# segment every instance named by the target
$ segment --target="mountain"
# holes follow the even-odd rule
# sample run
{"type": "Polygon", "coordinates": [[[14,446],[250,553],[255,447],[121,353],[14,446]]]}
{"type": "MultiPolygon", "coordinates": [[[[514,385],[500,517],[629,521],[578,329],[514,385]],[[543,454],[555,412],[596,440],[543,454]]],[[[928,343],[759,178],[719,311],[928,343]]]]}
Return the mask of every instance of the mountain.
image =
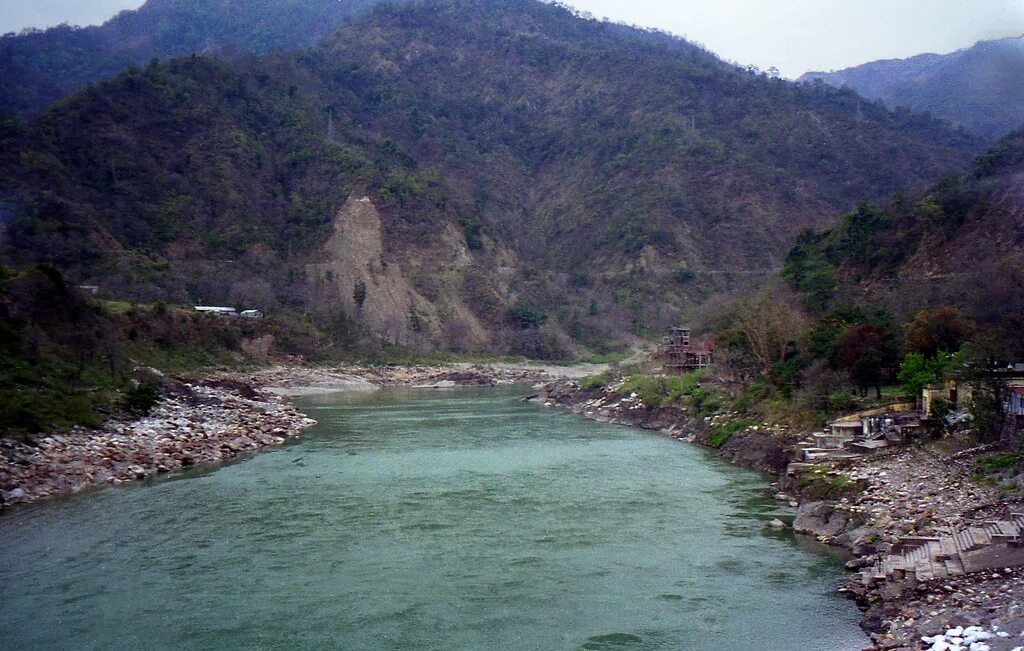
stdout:
{"type": "Polygon", "coordinates": [[[564,7],[527,0],[436,0],[375,7],[306,50],[229,60],[194,56],[145,66],[83,91],[29,122],[7,121],[0,132],[0,252],[11,265],[45,262],[118,298],[258,306],[306,314],[324,328],[347,332],[354,323],[365,343],[518,352],[541,356],[564,354],[576,341],[595,348],[620,341],[630,333],[653,336],[719,291],[745,287],[774,271],[800,229],[825,226],[859,200],[924,188],[942,173],[964,169],[979,141],[932,118],[866,104],[852,91],[789,83],[733,67],[693,44],[659,33],[585,19],[564,7]]]}
{"type": "Polygon", "coordinates": [[[1015,38],[979,42],[975,46],[944,55],[924,54],[906,59],[884,60],[832,72],[810,72],[799,78],[801,82],[821,81],[836,87],[850,87],[869,99],[880,100],[891,108],[902,107],[919,112],[929,112],[963,127],[992,143],[1024,123],[1024,36],[1015,38]]]}
{"type": "Polygon", "coordinates": [[[844,217],[836,227],[819,233],[804,233],[788,256],[784,272],[815,308],[857,304],[886,309],[892,314],[907,315],[925,308],[955,307],[980,324],[1007,332],[1020,354],[1024,354],[1019,335],[1024,329],[1024,128],[1009,134],[976,160],[968,174],[948,176],[924,192],[909,196],[898,195],[882,205],[864,204],[844,217]]]}
{"type": "Polygon", "coordinates": [[[81,28],[64,25],[45,30],[32,30],[0,37],[0,114],[34,113],[89,83],[108,78],[134,65],[142,65],[154,58],[160,59],[200,52],[263,52],[303,48],[340,26],[346,19],[370,6],[376,0],[150,0],[137,10],[124,11],[101,26],[81,28]]]}

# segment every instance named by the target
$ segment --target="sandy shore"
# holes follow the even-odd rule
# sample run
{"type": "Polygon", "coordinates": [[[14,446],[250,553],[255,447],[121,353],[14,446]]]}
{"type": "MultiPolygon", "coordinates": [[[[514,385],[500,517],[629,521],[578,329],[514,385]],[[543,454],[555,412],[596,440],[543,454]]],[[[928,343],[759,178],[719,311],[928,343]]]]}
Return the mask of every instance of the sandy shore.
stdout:
{"type": "Polygon", "coordinates": [[[271,395],[295,397],[355,391],[368,392],[391,386],[403,386],[433,388],[447,388],[463,386],[495,386],[504,384],[544,382],[559,378],[578,378],[602,372],[607,369],[608,365],[577,365],[565,366],[518,363],[471,364],[460,363],[446,366],[352,366],[333,368],[273,367],[251,372],[215,374],[211,377],[245,382],[271,395]]]}

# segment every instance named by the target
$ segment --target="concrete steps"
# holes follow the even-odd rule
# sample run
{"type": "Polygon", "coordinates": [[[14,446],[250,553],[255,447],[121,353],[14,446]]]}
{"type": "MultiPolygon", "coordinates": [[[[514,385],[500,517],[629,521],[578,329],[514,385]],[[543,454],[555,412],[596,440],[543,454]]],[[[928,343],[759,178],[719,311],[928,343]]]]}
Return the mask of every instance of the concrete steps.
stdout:
{"type": "Polygon", "coordinates": [[[1024,514],[1013,513],[1010,520],[991,521],[959,530],[951,528],[948,535],[937,538],[919,537],[910,537],[900,541],[893,547],[894,553],[869,568],[861,569],[860,576],[863,585],[896,577],[911,576],[920,581],[945,578],[966,574],[968,566],[973,571],[988,569],[987,564],[993,562],[984,560],[987,555],[972,554],[970,563],[966,562],[964,555],[998,545],[1019,545],[1024,531],[1024,514]]]}

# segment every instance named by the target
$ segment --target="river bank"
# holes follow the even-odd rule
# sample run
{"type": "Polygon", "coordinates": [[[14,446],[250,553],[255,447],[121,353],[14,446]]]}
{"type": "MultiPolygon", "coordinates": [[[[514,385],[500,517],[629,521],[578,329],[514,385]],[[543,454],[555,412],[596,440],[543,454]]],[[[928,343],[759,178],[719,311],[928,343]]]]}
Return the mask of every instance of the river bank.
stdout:
{"type": "MultiPolygon", "coordinates": [[[[598,371],[601,367],[540,367],[529,365],[464,365],[437,367],[350,367],[331,369],[277,367],[245,372],[221,372],[173,382],[166,399],[145,419],[110,422],[100,430],[76,430],[37,437],[25,443],[0,438],[0,497],[10,506],[141,479],[195,465],[216,463],[292,439],[315,422],[286,403],[286,397],[356,391],[370,392],[386,386],[452,387],[547,382],[533,400],[573,411],[594,420],[647,429],[699,445],[716,448],[719,456],[737,465],[758,469],[776,476],[775,498],[795,509],[792,520],[781,525],[850,551],[854,556],[847,567],[859,571],[883,560],[904,536],[939,536],[946,528],[979,524],[1024,510],[996,488],[971,481],[974,461],[985,450],[967,450],[952,456],[921,448],[902,448],[826,466],[812,474],[813,481],[786,473],[802,433],[785,426],[754,422],[736,430],[722,445],[712,446],[715,431],[735,420],[732,414],[702,416],[679,407],[649,408],[636,398],[601,389],[584,392],[575,378],[598,371]]],[[[864,626],[878,649],[933,648],[919,640],[961,627],[984,626],[991,639],[975,639],[996,651],[1010,651],[1024,642],[1020,604],[1024,602],[1024,577],[1018,568],[926,581],[887,579],[866,586],[854,574],[843,590],[864,609],[864,626]]]]}
{"type": "Polygon", "coordinates": [[[316,423],[285,402],[289,398],[345,392],[369,392],[391,386],[442,388],[547,381],[559,377],[576,377],[603,370],[602,365],[544,366],[505,363],[492,365],[462,364],[447,366],[376,367],[362,366],[323,368],[277,366],[249,371],[213,371],[200,376],[163,379],[165,399],[144,418],[114,418],[98,429],[77,428],[18,439],[0,437],[0,509],[143,479],[198,465],[221,463],[238,455],[282,444],[316,423]]]}
{"type": "Polygon", "coordinates": [[[847,569],[864,571],[870,580],[854,573],[840,591],[855,599],[864,614],[862,625],[877,649],[919,649],[988,651],[1012,651],[1024,645],[1024,574],[1014,559],[1007,559],[1013,567],[918,579],[913,573],[898,571],[879,579],[871,577],[872,569],[890,558],[909,537],[940,542],[953,531],[982,527],[995,520],[1012,520],[1013,513],[1024,512],[1024,502],[998,488],[973,481],[977,459],[993,450],[985,447],[949,452],[935,448],[907,447],[791,472],[790,465],[802,433],[789,427],[764,423],[746,423],[723,442],[712,438],[731,422],[739,422],[734,414],[700,415],[681,407],[648,407],[634,395],[622,395],[606,387],[583,390],[577,382],[565,381],[546,383],[533,400],[603,422],[642,428],[716,450],[717,455],[735,464],[768,472],[777,478],[772,490],[776,499],[794,508],[792,521],[774,523],[849,551],[853,556],[847,569]]]}
{"type": "Polygon", "coordinates": [[[218,463],[264,447],[280,445],[316,423],[289,405],[261,394],[248,385],[233,383],[179,383],[147,417],[125,420],[112,420],[99,429],[76,428],[20,440],[0,437],[0,508],[13,506],[147,478],[194,466],[218,463]]]}
{"type": "Polygon", "coordinates": [[[520,401],[529,389],[519,384],[504,387],[343,393],[295,402],[321,424],[280,449],[177,479],[153,481],[13,511],[0,522],[0,627],[7,648],[123,647],[237,649],[269,648],[450,649],[796,649],[850,651],[866,644],[855,605],[832,590],[843,561],[813,545],[784,544],[762,526],[781,511],[763,497],[765,478],[709,459],[701,450],[631,429],[607,426],[520,401]]]}

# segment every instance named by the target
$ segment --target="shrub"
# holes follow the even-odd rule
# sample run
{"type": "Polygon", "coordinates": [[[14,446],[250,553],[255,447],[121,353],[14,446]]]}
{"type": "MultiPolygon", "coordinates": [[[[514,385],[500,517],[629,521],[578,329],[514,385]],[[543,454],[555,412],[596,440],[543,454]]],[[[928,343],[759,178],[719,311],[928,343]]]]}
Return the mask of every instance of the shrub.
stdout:
{"type": "Polygon", "coordinates": [[[754,422],[746,419],[740,419],[729,421],[715,426],[710,430],[708,441],[710,446],[716,448],[721,448],[735,434],[748,428],[754,424],[754,422]]]}
{"type": "Polygon", "coordinates": [[[580,386],[582,390],[587,391],[602,389],[606,387],[612,380],[612,375],[609,373],[603,373],[601,374],[585,377],[580,380],[580,386]]]}
{"type": "Polygon", "coordinates": [[[857,406],[852,392],[848,389],[843,389],[834,392],[829,395],[828,404],[829,410],[835,412],[843,412],[852,410],[857,406]]]}
{"type": "Polygon", "coordinates": [[[133,412],[142,415],[146,415],[158,404],[163,400],[160,390],[156,385],[148,383],[142,383],[126,391],[124,397],[124,403],[127,408],[133,412]]]}
{"type": "Polygon", "coordinates": [[[538,327],[547,321],[548,316],[545,311],[529,302],[521,299],[513,307],[508,310],[507,315],[508,320],[520,329],[526,329],[538,327]]]}
{"type": "Polygon", "coordinates": [[[702,399],[712,394],[699,389],[700,372],[696,372],[681,376],[658,376],[636,375],[630,376],[618,390],[623,395],[635,394],[649,407],[659,407],[676,402],[685,397],[689,397],[692,401],[696,395],[702,399]]]}
{"type": "Polygon", "coordinates": [[[722,404],[716,395],[706,390],[700,389],[696,389],[689,396],[691,405],[699,416],[706,417],[714,414],[722,409],[722,404]]]}
{"type": "Polygon", "coordinates": [[[976,468],[985,473],[994,473],[1014,467],[1024,462],[1024,453],[1018,452],[1012,452],[1008,453],[998,454],[980,458],[975,461],[976,468]]]}

